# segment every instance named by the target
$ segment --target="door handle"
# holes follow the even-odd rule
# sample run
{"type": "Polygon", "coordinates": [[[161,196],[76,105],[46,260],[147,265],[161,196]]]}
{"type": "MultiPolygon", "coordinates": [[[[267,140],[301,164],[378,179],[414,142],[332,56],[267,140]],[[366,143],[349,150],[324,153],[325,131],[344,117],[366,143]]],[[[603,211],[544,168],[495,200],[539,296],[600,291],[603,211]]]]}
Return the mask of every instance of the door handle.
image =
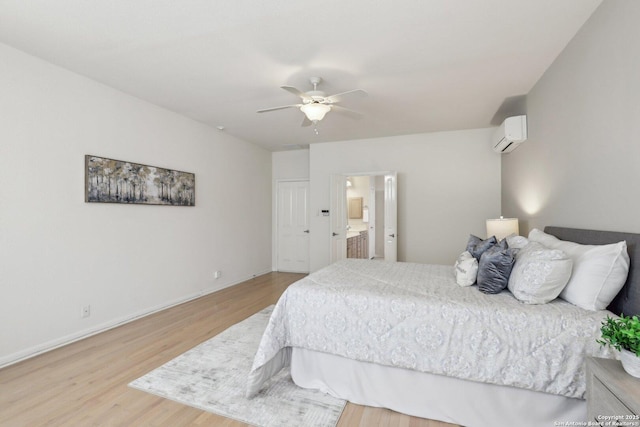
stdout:
{"type": "Polygon", "coordinates": [[[332,232],[332,236],[334,236],[334,237],[339,235],[339,233],[332,232]]]}
{"type": "Polygon", "coordinates": [[[395,234],[390,234],[389,237],[395,238],[395,234]]]}
{"type": "Polygon", "coordinates": [[[304,233],[308,233],[311,231],[309,230],[304,230],[304,233]]]}

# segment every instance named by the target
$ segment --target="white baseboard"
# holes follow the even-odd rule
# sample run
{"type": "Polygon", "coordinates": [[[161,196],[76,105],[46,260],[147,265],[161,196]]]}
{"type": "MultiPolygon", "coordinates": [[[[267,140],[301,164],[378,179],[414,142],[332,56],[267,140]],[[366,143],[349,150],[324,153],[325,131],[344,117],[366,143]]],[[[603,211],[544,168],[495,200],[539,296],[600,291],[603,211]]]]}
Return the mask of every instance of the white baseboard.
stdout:
{"type": "Polygon", "coordinates": [[[272,271],[268,269],[254,275],[231,282],[218,287],[208,289],[192,294],[125,316],[64,336],[2,357],[0,357],[0,369],[8,366],[28,359],[55,349],[89,337],[158,312],[184,303],[235,285],[272,271]]]}

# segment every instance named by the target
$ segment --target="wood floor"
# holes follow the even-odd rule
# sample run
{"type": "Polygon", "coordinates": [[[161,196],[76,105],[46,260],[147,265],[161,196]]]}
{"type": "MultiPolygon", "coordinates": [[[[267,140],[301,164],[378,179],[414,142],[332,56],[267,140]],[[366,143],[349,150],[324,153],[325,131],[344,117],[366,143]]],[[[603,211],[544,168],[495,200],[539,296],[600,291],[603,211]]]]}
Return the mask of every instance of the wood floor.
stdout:
{"type": "MultiPolygon", "coordinates": [[[[271,304],[275,303],[286,287],[305,275],[290,273],[270,273],[237,285],[146,317],[0,370],[0,425],[4,427],[65,426],[245,426],[245,424],[164,399],[127,387],[128,383],[271,304]]],[[[412,417],[384,409],[367,407],[348,403],[337,426],[444,427],[449,424],[412,417]]]]}

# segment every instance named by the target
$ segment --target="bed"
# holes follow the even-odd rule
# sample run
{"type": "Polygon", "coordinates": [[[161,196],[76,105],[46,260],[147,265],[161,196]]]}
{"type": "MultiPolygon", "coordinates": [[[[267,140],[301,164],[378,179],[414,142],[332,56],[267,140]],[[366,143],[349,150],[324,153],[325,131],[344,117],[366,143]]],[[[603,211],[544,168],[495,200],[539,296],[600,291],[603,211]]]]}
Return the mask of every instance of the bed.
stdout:
{"type": "Polygon", "coordinates": [[[605,244],[625,240],[631,261],[627,282],[607,310],[587,311],[559,299],[543,305],[523,305],[507,291],[494,295],[486,295],[473,288],[458,287],[452,279],[452,267],[419,264],[375,262],[364,260],[344,260],[312,274],[293,285],[285,292],[275,308],[257,352],[249,379],[247,395],[252,396],[268,384],[268,379],[283,367],[290,365],[292,378],[301,387],[314,388],[355,403],[388,408],[411,415],[469,426],[539,426],[586,419],[584,355],[615,358],[611,349],[599,347],[595,340],[601,321],[612,313],[638,314],[640,302],[635,248],[640,235],[548,227],[544,231],[561,239],[584,244],[605,244]]]}

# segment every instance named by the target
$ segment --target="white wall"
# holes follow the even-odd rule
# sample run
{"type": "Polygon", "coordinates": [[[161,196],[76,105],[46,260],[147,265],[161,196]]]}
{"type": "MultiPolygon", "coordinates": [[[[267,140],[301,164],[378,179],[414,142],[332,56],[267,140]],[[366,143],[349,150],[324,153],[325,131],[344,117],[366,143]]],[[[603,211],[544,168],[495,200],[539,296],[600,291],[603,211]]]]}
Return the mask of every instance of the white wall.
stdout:
{"type": "Polygon", "coordinates": [[[469,233],[485,236],[485,219],[500,215],[500,156],[490,150],[490,139],[493,129],[477,129],[465,131],[433,133],[340,142],[312,144],[310,148],[311,204],[311,270],[315,271],[329,263],[330,232],[329,217],[319,216],[319,210],[330,208],[330,176],[335,173],[348,174],[388,171],[398,171],[398,257],[399,261],[452,264],[466,244],[469,233]]]}
{"type": "Polygon", "coordinates": [[[553,225],[619,231],[640,232],[640,200],[637,189],[640,154],[640,46],[640,3],[636,0],[605,0],[547,71],[527,96],[529,139],[513,152],[502,159],[502,201],[504,214],[521,218],[521,232],[525,233],[532,228],[553,225]]]}
{"type": "Polygon", "coordinates": [[[0,243],[0,366],[147,312],[230,285],[270,270],[271,250],[271,153],[223,133],[0,44],[0,243]],[[196,207],[185,207],[84,203],[84,154],[90,154],[191,172],[196,174],[196,207]],[[81,306],[91,304],[91,317],[80,319],[81,306]],[[213,270],[222,270],[222,278],[213,280],[213,270]]]}
{"type": "Polygon", "coordinates": [[[309,180],[309,149],[302,149],[300,150],[295,150],[272,153],[272,204],[273,208],[272,217],[272,270],[277,271],[277,251],[276,244],[277,240],[276,236],[277,230],[277,203],[276,199],[277,193],[277,185],[278,181],[305,180],[309,180]]]}
{"type": "Polygon", "coordinates": [[[272,173],[274,181],[278,180],[309,179],[309,149],[302,149],[300,150],[296,150],[277,152],[272,152],[272,173]]]}

